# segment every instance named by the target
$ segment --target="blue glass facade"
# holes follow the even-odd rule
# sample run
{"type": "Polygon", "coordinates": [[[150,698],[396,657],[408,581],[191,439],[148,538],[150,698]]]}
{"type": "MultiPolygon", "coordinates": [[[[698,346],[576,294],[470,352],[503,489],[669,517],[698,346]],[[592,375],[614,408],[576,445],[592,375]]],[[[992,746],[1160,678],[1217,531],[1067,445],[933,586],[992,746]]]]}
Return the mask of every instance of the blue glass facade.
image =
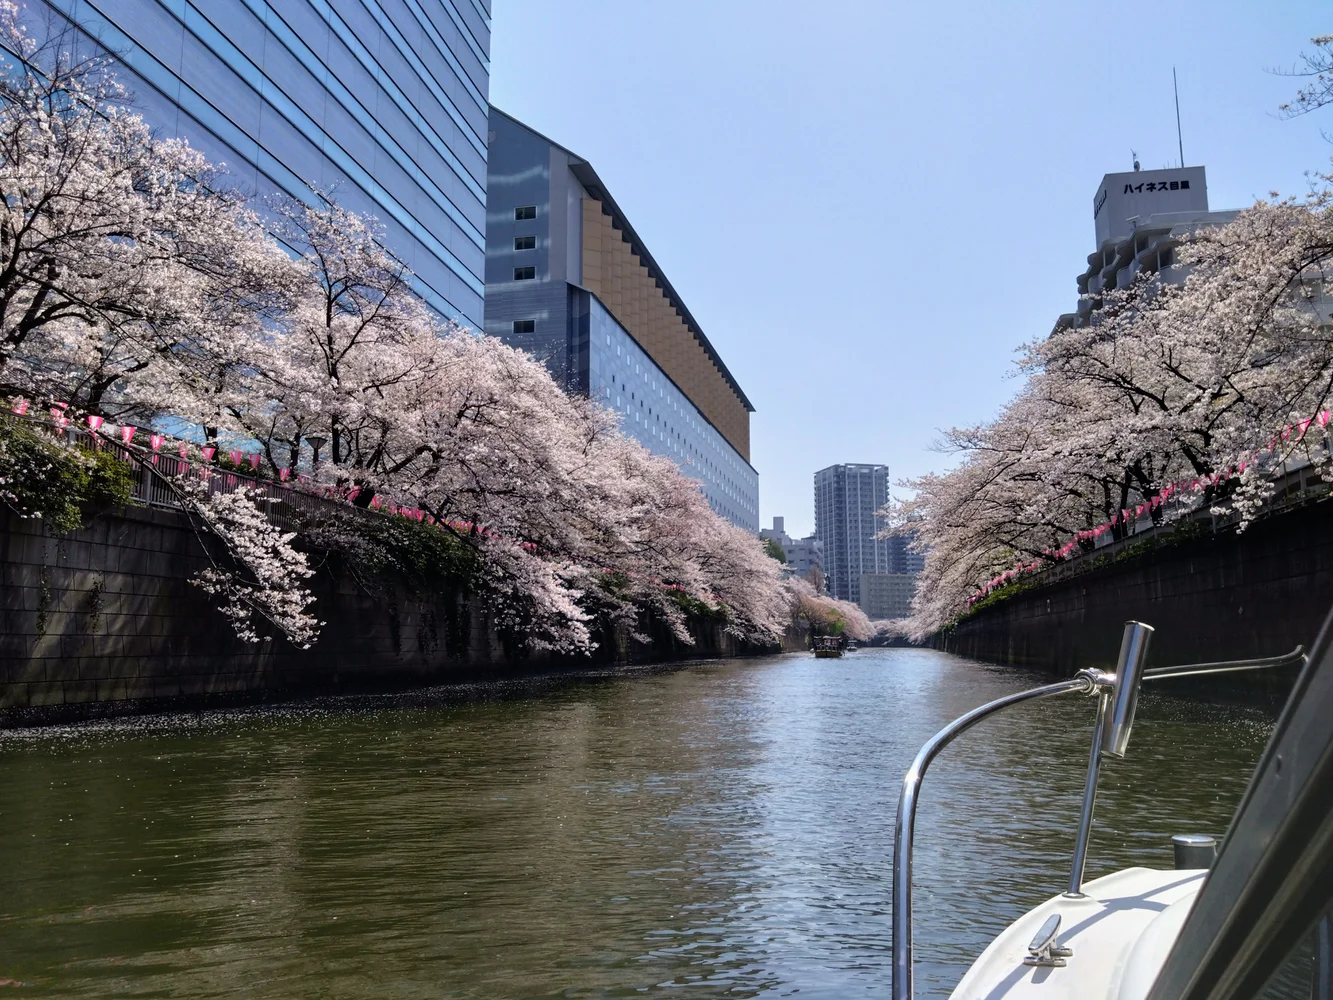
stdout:
{"type": "Polygon", "coordinates": [[[686,473],[699,480],[703,492],[713,509],[733,523],[758,532],[758,473],[744,460],[595,297],[590,298],[588,330],[589,393],[604,405],[621,413],[621,428],[655,454],[665,455],[680,464],[686,473]]]}
{"type": "Polygon", "coordinates": [[[490,20],[488,0],[27,0],[34,29],[73,27],[73,37],[89,48],[99,46],[117,56],[117,78],[128,87],[146,120],[164,135],[181,136],[215,162],[225,163],[228,175],[242,190],[261,196],[277,190],[308,199],[307,184],[333,189],[344,208],[375,215],[385,225],[387,246],[416,273],[418,292],[442,314],[478,328],[483,324],[490,20]]]}

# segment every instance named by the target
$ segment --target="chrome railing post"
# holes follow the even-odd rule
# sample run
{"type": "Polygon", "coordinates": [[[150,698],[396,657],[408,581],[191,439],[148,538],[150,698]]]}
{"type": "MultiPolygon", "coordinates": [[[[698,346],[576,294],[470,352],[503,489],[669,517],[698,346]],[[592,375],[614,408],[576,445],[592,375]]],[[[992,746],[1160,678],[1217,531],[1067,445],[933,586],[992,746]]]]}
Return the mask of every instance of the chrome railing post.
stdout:
{"type": "Polygon", "coordinates": [[[1081,889],[1092,820],[1096,797],[1101,756],[1101,747],[1110,698],[1104,688],[1098,695],[1098,704],[1079,825],[1075,842],[1071,872],[1066,897],[1082,897],[1081,889]]]}
{"type": "Polygon", "coordinates": [[[892,937],[893,941],[892,1000],[911,1000],[913,992],[912,894],[912,862],[915,816],[921,782],[931,762],[954,739],[988,716],[1004,708],[1029,700],[1073,692],[1091,693],[1096,686],[1092,675],[1086,672],[1072,679],[1016,693],[997,699],[961,716],[937,733],[919,751],[904,777],[896,820],[893,877],[892,937]]]}
{"type": "Polygon", "coordinates": [[[1081,889],[1096,798],[1102,755],[1122,757],[1128,742],[1134,718],[1152,627],[1135,621],[1125,623],[1116,674],[1112,679],[1095,671],[1100,692],[1079,825],[1076,836],[1069,882],[1065,895],[1076,898],[1083,896],[1081,889]]]}

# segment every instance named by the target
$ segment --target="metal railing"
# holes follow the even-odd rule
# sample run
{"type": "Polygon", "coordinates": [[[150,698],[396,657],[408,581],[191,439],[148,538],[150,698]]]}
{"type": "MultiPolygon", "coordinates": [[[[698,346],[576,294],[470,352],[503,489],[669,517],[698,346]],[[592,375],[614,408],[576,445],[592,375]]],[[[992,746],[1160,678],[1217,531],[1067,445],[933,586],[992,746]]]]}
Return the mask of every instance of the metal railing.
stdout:
{"type": "MultiPolygon", "coordinates": [[[[90,452],[103,451],[114,455],[129,464],[132,479],[130,502],[141,506],[180,510],[190,509],[182,496],[182,484],[188,482],[202,484],[210,495],[246,489],[254,493],[269,522],[286,531],[298,530],[311,516],[338,514],[371,518],[382,516],[379,511],[356,506],[336,496],[312,492],[321,488],[318,484],[301,480],[284,483],[245,473],[225,462],[180,457],[176,454],[117,441],[113,437],[70,422],[62,426],[57,420],[3,413],[0,419],[12,420],[48,435],[58,442],[90,452]]],[[[163,448],[179,449],[182,444],[197,452],[198,444],[163,438],[163,448]]]]}
{"type": "MultiPolygon", "coordinates": [[[[1149,541],[1169,539],[1184,527],[1195,525],[1213,535],[1235,527],[1241,519],[1237,513],[1214,515],[1206,504],[1193,511],[1172,520],[1153,521],[1147,516],[1133,523],[1125,534],[1112,539],[1109,532],[1087,549],[1079,549],[1057,562],[1051,563],[1022,578],[1043,584],[1056,582],[1085,574],[1096,561],[1106,558],[1114,559],[1126,550],[1149,541]]],[[[1259,516],[1264,517],[1326,498],[1333,490],[1333,486],[1321,478],[1318,467],[1303,459],[1298,462],[1285,463],[1281,472],[1272,479],[1276,491],[1265,503],[1259,516]]]]}
{"type": "MultiPolygon", "coordinates": [[[[912,900],[913,851],[916,813],[920,790],[927,768],[945,747],[976,724],[1006,708],[1033,700],[1073,693],[1096,695],[1098,701],[1088,771],[1066,895],[1080,898],[1101,758],[1124,756],[1135,715],[1138,692],[1143,681],[1198,675],[1278,668],[1307,661],[1302,645],[1283,656],[1143,669],[1152,628],[1138,622],[1127,622],[1115,674],[1099,670],[1081,670],[1074,678],[1008,695],[981,706],[950,722],[923,745],[904,776],[896,819],[892,888],[893,1000],[911,1000],[914,994],[914,964],[912,900]]],[[[1054,952],[1029,964],[1050,964],[1064,961],[1054,952]]],[[[1054,931],[1048,944],[1054,945],[1054,931]]]]}

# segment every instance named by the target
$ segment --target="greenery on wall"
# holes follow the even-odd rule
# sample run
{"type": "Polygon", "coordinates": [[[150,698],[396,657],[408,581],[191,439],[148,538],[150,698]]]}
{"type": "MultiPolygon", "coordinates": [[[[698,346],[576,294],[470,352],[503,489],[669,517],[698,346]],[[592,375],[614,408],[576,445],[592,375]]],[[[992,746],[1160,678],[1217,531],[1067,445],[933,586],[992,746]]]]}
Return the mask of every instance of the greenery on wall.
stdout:
{"type": "Polygon", "coordinates": [[[65,533],[81,527],[86,513],[121,507],[127,503],[131,494],[133,478],[130,466],[110,451],[91,451],[67,446],[16,420],[0,420],[0,503],[21,517],[41,519],[54,533],[65,533]]]}

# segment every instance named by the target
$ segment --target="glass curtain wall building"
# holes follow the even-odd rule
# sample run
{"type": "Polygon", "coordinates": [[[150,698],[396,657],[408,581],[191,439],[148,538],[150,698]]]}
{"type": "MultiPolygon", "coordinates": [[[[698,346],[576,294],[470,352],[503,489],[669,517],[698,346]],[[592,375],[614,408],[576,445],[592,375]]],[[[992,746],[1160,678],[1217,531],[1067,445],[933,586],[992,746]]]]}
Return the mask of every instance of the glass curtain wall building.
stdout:
{"type": "Polygon", "coordinates": [[[215,163],[221,162],[241,190],[262,196],[278,190],[309,201],[309,185],[332,190],[343,207],[376,216],[386,229],[386,246],[416,273],[418,293],[443,315],[479,329],[483,322],[490,0],[26,0],[26,18],[35,35],[59,32],[90,53],[98,47],[117,58],[116,73],[147,120],[161,135],[183,137],[215,163]]]}
{"type": "Polygon", "coordinates": [[[749,465],[749,400],[587,161],[493,108],[489,137],[485,331],[539,357],[568,391],[590,395],[619,412],[623,429],[655,453],[670,457],[699,482],[713,509],[742,528],[758,531],[758,473],[749,465]]]}
{"type": "Polygon", "coordinates": [[[815,535],[824,545],[824,565],[829,593],[836,598],[860,604],[862,574],[884,574],[897,571],[891,568],[891,545],[889,540],[875,537],[888,525],[877,513],[888,501],[888,467],[881,465],[844,464],[829,467],[815,472],[815,535]]]}

